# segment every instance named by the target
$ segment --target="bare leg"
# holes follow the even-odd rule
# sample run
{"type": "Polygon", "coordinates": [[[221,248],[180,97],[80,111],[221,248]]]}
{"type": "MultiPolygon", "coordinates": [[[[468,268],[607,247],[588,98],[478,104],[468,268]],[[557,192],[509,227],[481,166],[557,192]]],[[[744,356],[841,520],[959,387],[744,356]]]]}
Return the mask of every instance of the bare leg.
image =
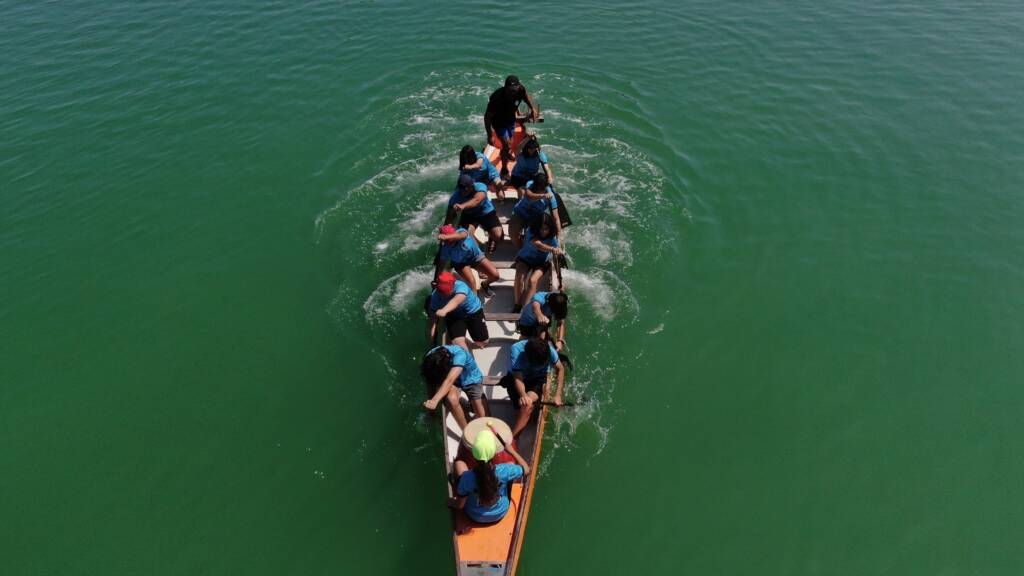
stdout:
{"type": "Polygon", "coordinates": [[[479,289],[477,282],[476,275],[472,271],[470,265],[465,265],[458,269],[458,273],[474,292],[479,289]]]}
{"type": "Polygon", "coordinates": [[[461,429],[464,430],[467,425],[467,420],[460,401],[460,389],[453,387],[446,397],[446,401],[453,416],[461,429]]]}
{"type": "Polygon", "coordinates": [[[519,217],[513,214],[509,221],[509,235],[517,252],[522,248],[523,242],[522,238],[523,224],[519,217]]]}
{"type": "Polygon", "coordinates": [[[517,195],[517,199],[522,199],[524,195],[525,188],[523,187],[517,187],[516,190],[517,195]]]}
{"type": "Polygon", "coordinates": [[[472,240],[477,243],[477,245],[483,249],[483,246],[480,246],[480,243],[475,234],[476,228],[476,224],[471,225],[465,226],[469,235],[469,239],[470,238],[474,239],[472,240]]]}
{"type": "Polygon", "coordinates": [[[498,183],[492,182],[488,184],[490,190],[495,193],[496,196],[499,201],[505,201],[505,185],[498,183]]]}
{"type": "Polygon", "coordinates": [[[469,350],[466,339],[463,335],[463,337],[456,338],[452,340],[452,344],[458,345],[467,350],[469,350]]]}
{"type": "Polygon", "coordinates": [[[530,273],[523,299],[519,302],[521,306],[525,306],[531,299],[537,290],[541,278],[543,277],[544,272],[543,268],[538,270],[534,270],[530,273]]]}
{"type": "Polygon", "coordinates": [[[500,173],[502,178],[507,178],[510,170],[509,163],[512,158],[510,140],[501,133],[497,135],[502,146],[500,152],[501,165],[500,173]]]}
{"type": "Polygon", "coordinates": [[[471,400],[471,404],[474,412],[478,418],[480,417],[489,416],[489,411],[487,405],[483,398],[471,400]]]}
{"type": "Polygon", "coordinates": [[[489,238],[492,243],[496,247],[501,241],[504,237],[504,233],[503,229],[500,225],[490,229],[489,232],[489,238]]]}
{"type": "MultiPolygon", "coordinates": [[[[516,421],[512,429],[513,437],[517,437],[524,430],[528,424],[533,411],[533,404],[529,407],[521,406],[518,407],[516,421]]],[[[528,391],[527,394],[535,404],[539,399],[536,393],[532,391],[528,391]]]]}
{"type": "Polygon", "coordinates": [[[483,286],[487,286],[494,282],[500,281],[500,275],[498,271],[490,260],[484,257],[484,259],[476,263],[475,269],[483,276],[483,286]]]}
{"type": "Polygon", "coordinates": [[[527,265],[520,262],[515,263],[515,270],[516,270],[514,282],[514,303],[517,307],[520,305],[522,294],[524,289],[523,285],[525,282],[526,277],[529,272],[529,269],[527,265]]]}
{"type": "Polygon", "coordinates": [[[465,462],[461,460],[456,460],[454,467],[455,479],[457,480],[461,475],[469,470],[469,468],[465,462]]]}

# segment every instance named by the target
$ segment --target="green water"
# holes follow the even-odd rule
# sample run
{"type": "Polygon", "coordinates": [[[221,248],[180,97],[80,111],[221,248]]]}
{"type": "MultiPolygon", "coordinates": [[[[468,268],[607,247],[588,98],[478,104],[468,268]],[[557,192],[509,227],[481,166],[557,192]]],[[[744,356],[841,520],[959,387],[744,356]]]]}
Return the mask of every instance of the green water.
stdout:
{"type": "Polygon", "coordinates": [[[715,2],[535,5],[477,2],[439,8],[416,2],[0,2],[0,533],[3,574],[447,574],[452,563],[437,424],[422,414],[415,368],[422,347],[419,311],[431,248],[429,228],[440,216],[460,145],[481,143],[484,99],[506,73],[518,73],[546,114],[540,134],[577,225],[570,229],[573,375],[568,396],[589,401],[551,420],[521,565],[522,574],[1018,574],[1023,565],[1024,405],[1024,111],[1024,10],[1017,2],[715,2]]]}

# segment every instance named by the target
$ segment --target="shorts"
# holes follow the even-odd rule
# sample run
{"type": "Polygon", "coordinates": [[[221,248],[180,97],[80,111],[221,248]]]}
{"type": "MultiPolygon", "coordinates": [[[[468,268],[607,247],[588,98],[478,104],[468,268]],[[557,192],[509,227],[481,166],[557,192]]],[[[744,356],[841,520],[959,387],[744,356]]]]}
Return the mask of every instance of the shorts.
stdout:
{"type": "Polygon", "coordinates": [[[504,139],[510,142],[515,132],[516,127],[516,123],[514,122],[508,126],[500,127],[494,127],[494,130],[499,139],[504,139]]]}
{"type": "Polygon", "coordinates": [[[486,257],[482,252],[476,255],[472,261],[456,262],[452,261],[451,265],[453,269],[459,269],[466,266],[472,267],[484,260],[486,257]]]}
{"type": "MultiPolygon", "coordinates": [[[[540,376],[528,377],[524,379],[525,390],[528,392],[532,391],[536,393],[539,399],[543,399],[543,390],[547,380],[547,375],[545,374],[540,376]]],[[[505,375],[498,384],[506,388],[513,405],[518,409],[519,406],[520,396],[515,386],[515,380],[512,373],[505,375]]]]}
{"type": "Polygon", "coordinates": [[[542,261],[534,262],[529,261],[523,258],[517,256],[515,260],[518,263],[522,263],[527,266],[528,266],[530,271],[541,270],[547,270],[549,262],[550,261],[546,259],[542,261]]]}
{"type": "Polygon", "coordinates": [[[524,188],[528,182],[534,178],[513,174],[512,174],[509,182],[513,187],[518,188],[524,188]]]}
{"type": "Polygon", "coordinates": [[[495,209],[485,215],[474,215],[472,216],[463,214],[459,222],[459,226],[467,227],[472,225],[475,226],[480,227],[488,231],[496,227],[500,228],[501,224],[495,209]]]}
{"type": "Polygon", "coordinates": [[[470,400],[478,400],[482,398],[484,392],[482,383],[477,383],[466,386],[459,388],[464,392],[470,400]]]}
{"type": "Polygon", "coordinates": [[[517,329],[520,334],[525,337],[530,338],[538,335],[541,328],[538,324],[525,326],[517,323],[517,329]]]}
{"type": "Polygon", "coordinates": [[[485,321],[483,308],[465,318],[451,317],[446,317],[446,329],[449,339],[453,341],[458,338],[462,338],[466,336],[467,331],[474,342],[482,342],[489,339],[489,333],[485,321]]]}

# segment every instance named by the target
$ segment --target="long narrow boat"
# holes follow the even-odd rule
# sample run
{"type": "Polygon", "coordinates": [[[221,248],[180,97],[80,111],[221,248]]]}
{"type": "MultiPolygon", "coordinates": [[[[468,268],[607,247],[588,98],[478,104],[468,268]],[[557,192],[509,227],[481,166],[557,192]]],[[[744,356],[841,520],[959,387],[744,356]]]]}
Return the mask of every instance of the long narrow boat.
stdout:
{"type": "MultiPolygon", "coordinates": [[[[452,538],[457,576],[512,576],[516,570],[524,537],[540,459],[547,407],[541,404],[529,424],[516,441],[517,449],[531,465],[531,474],[509,486],[511,506],[507,515],[498,523],[486,525],[476,524],[460,510],[454,510],[452,538]]],[[[516,330],[517,314],[512,314],[515,249],[508,235],[508,223],[516,197],[515,189],[507,188],[505,202],[498,202],[494,194],[490,193],[506,235],[490,257],[501,275],[501,281],[491,285],[495,295],[484,299],[484,313],[490,336],[489,345],[483,349],[473,348],[475,359],[484,375],[485,393],[492,418],[500,418],[511,426],[514,422],[516,413],[505,389],[497,384],[509,369],[509,348],[519,339],[516,330]]],[[[453,416],[443,407],[443,431],[446,477],[450,478],[456,458],[459,454],[462,432],[453,416]]],[[[550,268],[541,281],[540,290],[552,291],[561,289],[559,274],[554,274],[550,268]]],[[[500,149],[489,145],[484,152],[498,168],[500,149]]],[[[511,144],[516,147],[526,135],[523,124],[519,122],[511,144]]],[[[487,245],[486,231],[477,229],[476,234],[481,246],[487,245]]],[[[449,497],[456,496],[450,480],[447,484],[449,497]]],[[[515,163],[509,163],[509,172],[515,163]]]]}

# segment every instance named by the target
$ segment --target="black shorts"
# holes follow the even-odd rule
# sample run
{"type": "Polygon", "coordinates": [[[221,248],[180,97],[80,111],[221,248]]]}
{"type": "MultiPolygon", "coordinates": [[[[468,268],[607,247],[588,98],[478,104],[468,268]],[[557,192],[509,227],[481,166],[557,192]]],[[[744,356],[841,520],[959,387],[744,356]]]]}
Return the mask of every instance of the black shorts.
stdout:
{"type": "Polygon", "coordinates": [[[525,326],[517,323],[517,329],[520,334],[526,338],[530,338],[538,335],[540,331],[541,327],[539,325],[535,325],[525,326]]]}
{"type": "Polygon", "coordinates": [[[492,210],[482,216],[468,216],[464,213],[459,220],[459,226],[465,227],[474,226],[488,231],[493,228],[501,228],[501,222],[498,218],[498,210],[492,210]]]}
{"type": "Polygon", "coordinates": [[[512,186],[517,188],[521,188],[525,187],[528,182],[534,178],[532,177],[526,177],[519,175],[512,174],[510,178],[509,182],[512,186]]]}
{"type": "Polygon", "coordinates": [[[453,341],[458,338],[465,337],[467,331],[474,342],[482,342],[489,339],[489,333],[486,325],[483,308],[465,318],[457,317],[445,317],[446,329],[449,339],[453,341]]]}
{"type": "Polygon", "coordinates": [[[541,262],[531,262],[525,259],[518,257],[514,260],[518,263],[522,263],[528,267],[530,271],[539,270],[547,270],[549,267],[549,261],[546,260],[541,262]]]}
{"type": "MultiPolygon", "coordinates": [[[[520,396],[515,386],[515,379],[513,374],[509,373],[504,376],[498,384],[502,386],[507,390],[510,399],[514,407],[519,408],[520,396]]],[[[543,399],[543,390],[547,380],[547,374],[542,376],[529,378],[524,379],[525,390],[528,392],[532,391],[536,393],[539,399],[543,399]]]]}

